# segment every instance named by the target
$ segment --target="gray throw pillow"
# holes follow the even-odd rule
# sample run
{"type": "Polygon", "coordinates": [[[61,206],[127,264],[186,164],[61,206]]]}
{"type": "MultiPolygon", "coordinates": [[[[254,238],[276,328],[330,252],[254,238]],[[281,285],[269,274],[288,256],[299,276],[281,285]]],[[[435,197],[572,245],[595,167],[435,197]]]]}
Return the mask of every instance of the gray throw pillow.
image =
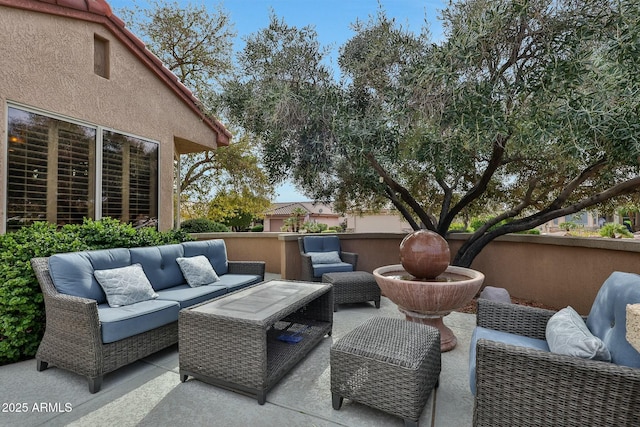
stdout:
{"type": "Polygon", "coordinates": [[[611,355],[602,340],[595,336],[590,332],[582,318],[572,307],[569,306],[555,313],[549,320],[546,327],[546,337],[549,348],[551,352],[561,354],[595,360],[606,361],[611,361],[611,355]]]}
{"type": "Polygon", "coordinates": [[[341,263],[342,261],[337,251],[330,251],[328,252],[308,252],[307,254],[311,256],[312,264],[322,264],[341,263]]]}
{"type": "Polygon", "coordinates": [[[220,280],[218,276],[207,257],[202,255],[191,257],[178,257],[176,260],[186,280],[190,287],[196,287],[213,283],[220,280]]]}
{"type": "Polygon", "coordinates": [[[112,307],[117,307],[129,305],[139,302],[153,299],[158,297],[145,274],[141,264],[133,264],[129,266],[118,268],[94,271],[94,276],[106,294],[108,304],[112,307]]]}

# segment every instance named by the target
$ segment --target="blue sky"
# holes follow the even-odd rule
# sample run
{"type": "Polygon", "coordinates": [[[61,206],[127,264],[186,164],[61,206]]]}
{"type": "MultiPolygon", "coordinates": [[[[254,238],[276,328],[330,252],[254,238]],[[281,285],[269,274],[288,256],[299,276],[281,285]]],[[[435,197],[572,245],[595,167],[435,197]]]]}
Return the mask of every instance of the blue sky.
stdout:
{"type": "MultiPolygon", "coordinates": [[[[448,0],[228,0],[224,1],[176,0],[178,4],[210,5],[213,11],[215,5],[222,4],[224,10],[228,12],[237,32],[235,48],[240,51],[243,47],[245,37],[267,26],[271,9],[279,17],[283,18],[290,25],[300,26],[313,25],[318,35],[318,39],[323,45],[332,47],[334,62],[337,57],[337,49],[354,35],[350,25],[357,20],[367,21],[370,16],[375,16],[381,4],[389,17],[395,18],[398,23],[408,30],[418,32],[427,21],[434,41],[442,38],[442,28],[437,18],[440,14],[440,10],[447,6],[448,0]]],[[[276,202],[304,201],[309,199],[298,192],[291,184],[286,184],[276,189],[276,202]]],[[[107,0],[117,16],[119,9],[132,7],[132,0],[107,0]]],[[[135,4],[147,8],[150,2],[143,0],[135,0],[135,4]]]]}

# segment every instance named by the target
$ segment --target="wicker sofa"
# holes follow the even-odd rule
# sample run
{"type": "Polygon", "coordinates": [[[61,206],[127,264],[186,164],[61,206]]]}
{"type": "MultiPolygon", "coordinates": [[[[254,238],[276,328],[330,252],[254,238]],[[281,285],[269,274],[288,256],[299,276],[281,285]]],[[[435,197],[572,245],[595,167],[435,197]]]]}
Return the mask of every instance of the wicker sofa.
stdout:
{"type": "Polygon", "coordinates": [[[127,249],[122,248],[59,254],[46,258],[34,258],[31,262],[43,293],[46,313],[46,329],[36,355],[37,371],[43,371],[50,364],[87,377],[91,394],[100,391],[103,375],[176,343],[178,339],[177,319],[180,309],[264,281],[265,262],[228,261],[224,241],[218,239],[170,245],[127,249]],[[139,263],[158,298],[119,307],[109,306],[104,292],[94,276],[94,271],[125,267],[139,263]],[[205,255],[220,278],[210,285],[191,287],[187,284],[176,259],[180,257],[193,257],[205,255]]]}
{"type": "Polygon", "coordinates": [[[545,348],[548,321],[556,312],[537,308],[478,299],[477,324],[470,353],[470,379],[472,390],[475,384],[474,426],[608,426],[637,425],[640,421],[640,354],[626,341],[626,305],[640,303],[640,276],[628,273],[614,272],[602,286],[586,319],[586,325],[592,334],[601,339],[610,353],[611,362],[591,360],[570,355],[554,353],[545,348]]]}

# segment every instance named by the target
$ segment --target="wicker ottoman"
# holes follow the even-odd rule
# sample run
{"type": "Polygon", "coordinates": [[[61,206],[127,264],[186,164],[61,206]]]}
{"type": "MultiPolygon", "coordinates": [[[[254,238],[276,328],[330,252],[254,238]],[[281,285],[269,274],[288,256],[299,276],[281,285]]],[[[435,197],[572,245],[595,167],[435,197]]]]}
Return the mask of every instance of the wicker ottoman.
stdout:
{"type": "Polygon", "coordinates": [[[338,310],[338,304],[374,301],[376,308],[380,308],[381,291],[376,281],[374,276],[370,273],[362,271],[356,271],[352,272],[345,272],[325,273],[322,277],[322,282],[332,284],[334,289],[334,312],[338,310]]]}
{"type": "Polygon", "coordinates": [[[437,328],[400,319],[390,318],[372,318],[350,332],[333,344],[330,352],[332,404],[334,409],[340,409],[344,397],[403,418],[406,426],[417,426],[421,414],[432,390],[437,386],[441,368],[440,347],[440,335],[437,328]]]}

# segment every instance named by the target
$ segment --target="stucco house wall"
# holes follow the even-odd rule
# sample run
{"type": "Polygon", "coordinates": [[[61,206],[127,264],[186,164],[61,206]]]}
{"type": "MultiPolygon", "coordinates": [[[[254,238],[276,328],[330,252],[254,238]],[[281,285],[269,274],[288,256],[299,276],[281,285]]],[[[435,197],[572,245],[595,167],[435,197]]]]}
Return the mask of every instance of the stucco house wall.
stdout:
{"type": "Polygon", "coordinates": [[[374,213],[367,213],[363,215],[349,214],[347,217],[347,230],[357,233],[404,233],[412,231],[410,224],[396,213],[392,212],[372,214],[374,213]]]}
{"type": "MultiPolygon", "coordinates": [[[[0,60],[0,175],[3,181],[7,178],[7,119],[9,106],[23,107],[54,114],[159,143],[159,165],[158,223],[160,229],[170,229],[173,224],[173,200],[174,160],[182,153],[214,149],[219,145],[226,145],[230,136],[220,123],[208,121],[194,107],[194,99],[180,83],[171,81],[171,77],[161,65],[110,11],[105,2],[100,0],[87,3],[87,9],[98,3],[102,8],[97,11],[79,10],[33,0],[0,0],[0,44],[3,48],[0,60]],[[94,37],[106,40],[109,48],[108,58],[109,68],[108,79],[94,73],[94,37]]],[[[6,185],[0,185],[0,223],[4,232],[6,217],[6,185]]]]}

